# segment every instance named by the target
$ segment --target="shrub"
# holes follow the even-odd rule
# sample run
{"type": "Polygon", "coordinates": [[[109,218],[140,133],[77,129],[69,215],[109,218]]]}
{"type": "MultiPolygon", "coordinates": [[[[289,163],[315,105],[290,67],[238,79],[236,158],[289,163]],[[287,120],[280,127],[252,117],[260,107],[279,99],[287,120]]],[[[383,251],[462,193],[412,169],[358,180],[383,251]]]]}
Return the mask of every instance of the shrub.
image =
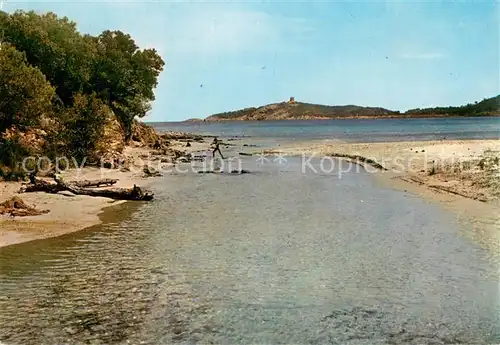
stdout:
{"type": "Polygon", "coordinates": [[[109,113],[109,108],[93,94],[89,95],[79,94],[74,98],[74,105],[62,114],[64,126],[59,142],[64,143],[64,147],[59,148],[59,154],[64,153],[69,159],[74,158],[78,165],[83,163],[90,162],[94,159],[93,155],[98,141],[103,135],[104,131],[104,126],[107,122],[107,117],[109,113]]]}
{"type": "Polygon", "coordinates": [[[14,137],[7,139],[3,137],[0,141],[0,176],[5,180],[21,180],[25,178],[28,172],[24,170],[21,164],[24,158],[30,155],[29,150],[21,144],[18,137],[14,137]]]}

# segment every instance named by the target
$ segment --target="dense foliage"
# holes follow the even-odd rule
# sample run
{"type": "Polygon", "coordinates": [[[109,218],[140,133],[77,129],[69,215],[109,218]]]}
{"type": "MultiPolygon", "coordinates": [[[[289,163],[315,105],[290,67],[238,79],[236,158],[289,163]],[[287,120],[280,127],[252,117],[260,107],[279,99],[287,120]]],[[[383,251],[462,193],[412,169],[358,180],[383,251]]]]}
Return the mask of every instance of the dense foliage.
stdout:
{"type": "Polygon", "coordinates": [[[154,49],[140,49],[129,35],[119,31],[104,31],[99,36],[84,35],[78,32],[76,24],[65,17],[60,19],[55,13],[38,14],[32,11],[18,11],[12,14],[0,13],[0,164],[12,164],[11,152],[7,154],[8,148],[13,146],[11,140],[15,135],[6,135],[10,128],[19,131],[34,129],[49,123],[52,130],[57,129],[58,148],[81,159],[93,151],[96,142],[101,136],[110,113],[117,118],[123,130],[123,140],[129,140],[132,134],[135,117],[143,117],[150,108],[150,102],[155,99],[154,92],[158,78],[164,67],[164,62],[154,49]]]}
{"type": "Polygon", "coordinates": [[[407,114],[416,115],[436,115],[459,116],[481,116],[496,115],[500,114],[500,95],[498,96],[482,100],[481,102],[476,102],[473,104],[468,104],[463,106],[455,107],[452,106],[448,107],[440,107],[428,108],[420,109],[420,108],[409,110],[408,109],[407,114]]]}
{"type": "Polygon", "coordinates": [[[107,118],[109,113],[109,108],[94,94],[89,95],[85,94],[77,94],[74,98],[73,106],[66,109],[63,115],[65,127],[59,132],[61,135],[61,141],[65,143],[67,151],[71,157],[77,161],[79,165],[90,157],[91,157],[96,147],[96,144],[102,136],[104,132],[104,126],[107,122],[107,118]]]}
{"type": "Polygon", "coordinates": [[[0,133],[13,126],[20,128],[36,125],[42,116],[51,112],[51,103],[54,93],[54,89],[47,81],[44,75],[36,68],[28,65],[24,54],[18,51],[12,46],[3,44],[0,54],[0,133]]]}
{"type": "Polygon", "coordinates": [[[298,119],[332,119],[346,117],[371,117],[396,115],[400,113],[386,109],[377,107],[365,107],[352,105],[338,106],[333,106],[296,102],[292,103],[288,102],[283,102],[262,106],[257,108],[253,107],[224,113],[215,114],[207,118],[208,121],[217,120],[275,120],[298,119]]]}
{"type": "Polygon", "coordinates": [[[95,54],[95,62],[92,66],[90,85],[111,108],[122,122],[127,138],[131,137],[133,119],[137,116],[142,118],[150,108],[150,101],[155,100],[153,90],[157,83],[157,79],[164,66],[164,62],[154,49],[139,50],[130,36],[119,31],[106,31],[94,40],[97,50],[95,54]]]}

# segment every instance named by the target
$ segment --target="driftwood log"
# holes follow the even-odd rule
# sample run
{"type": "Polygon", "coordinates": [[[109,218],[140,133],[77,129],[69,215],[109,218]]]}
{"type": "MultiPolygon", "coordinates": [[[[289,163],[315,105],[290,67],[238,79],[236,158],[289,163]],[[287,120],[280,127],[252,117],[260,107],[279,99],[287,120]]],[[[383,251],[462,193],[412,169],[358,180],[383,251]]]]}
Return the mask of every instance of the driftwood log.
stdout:
{"type": "Polygon", "coordinates": [[[115,184],[119,181],[116,179],[99,179],[97,180],[88,180],[76,181],[72,181],[71,184],[76,186],[85,188],[86,187],[93,187],[110,186],[115,184]]]}
{"type": "Polygon", "coordinates": [[[51,182],[37,178],[33,178],[33,180],[29,183],[31,184],[23,185],[19,191],[19,193],[38,192],[57,193],[64,190],[61,186],[56,183],[51,182]]]}
{"type": "Polygon", "coordinates": [[[33,192],[38,192],[57,193],[63,191],[68,191],[76,195],[84,195],[98,197],[105,197],[117,200],[141,200],[148,201],[153,199],[154,194],[150,191],[144,190],[135,185],[131,188],[108,188],[104,189],[94,188],[88,188],[92,186],[97,187],[105,185],[106,186],[115,184],[117,180],[106,179],[98,180],[73,181],[67,182],[60,180],[62,179],[55,178],[55,183],[36,178],[33,183],[21,187],[20,193],[33,192]]]}

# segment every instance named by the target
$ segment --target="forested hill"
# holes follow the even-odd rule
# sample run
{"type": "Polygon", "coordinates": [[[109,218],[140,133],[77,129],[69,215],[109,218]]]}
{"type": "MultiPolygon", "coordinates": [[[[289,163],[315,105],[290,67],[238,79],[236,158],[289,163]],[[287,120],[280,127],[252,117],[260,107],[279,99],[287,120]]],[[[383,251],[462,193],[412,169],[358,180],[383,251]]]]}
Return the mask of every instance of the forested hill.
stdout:
{"type": "Polygon", "coordinates": [[[143,117],[150,108],[158,78],[164,67],[164,61],[154,49],[139,49],[132,37],[124,32],[107,30],[96,36],[82,34],[76,30],[76,23],[52,13],[38,14],[33,11],[20,11],[10,14],[0,12],[0,177],[12,172],[11,168],[24,156],[35,155],[64,155],[74,157],[80,161],[110,148],[111,142],[105,138],[110,133],[121,137],[118,141],[125,142],[133,136],[135,118],[143,117]]]}
{"type": "Polygon", "coordinates": [[[396,115],[397,112],[382,108],[370,107],[364,107],[351,105],[341,106],[328,106],[290,101],[279,103],[271,104],[255,108],[248,108],[240,110],[212,115],[206,119],[207,121],[228,120],[277,120],[300,119],[304,120],[311,119],[317,119],[361,117],[370,117],[396,115]]]}
{"type": "Polygon", "coordinates": [[[332,106],[304,103],[296,102],[292,99],[287,102],[276,103],[258,107],[254,107],[228,112],[215,114],[206,118],[205,121],[242,120],[297,120],[320,119],[355,118],[370,118],[397,117],[401,118],[410,117],[482,116],[496,116],[500,115],[500,96],[496,96],[476,103],[457,107],[440,107],[420,109],[413,109],[403,113],[378,107],[364,107],[352,105],[340,106],[332,106]]]}
{"type": "Polygon", "coordinates": [[[474,104],[469,104],[462,106],[439,107],[419,109],[413,109],[406,112],[406,114],[415,115],[424,115],[459,116],[485,116],[500,115],[500,95],[491,98],[487,98],[479,102],[475,102],[474,104]]]}

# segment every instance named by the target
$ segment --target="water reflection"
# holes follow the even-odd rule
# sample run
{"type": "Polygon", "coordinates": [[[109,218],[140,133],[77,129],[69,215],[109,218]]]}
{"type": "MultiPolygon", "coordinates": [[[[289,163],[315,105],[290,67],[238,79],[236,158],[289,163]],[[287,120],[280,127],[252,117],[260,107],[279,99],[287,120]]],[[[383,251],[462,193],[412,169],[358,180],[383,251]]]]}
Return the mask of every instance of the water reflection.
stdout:
{"type": "Polygon", "coordinates": [[[18,245],[0,250],[0,292],[0,340],[12,344],[57,344],[148,343],[163,344],[180,343],[255,344],[259,343],[426,344],[453,343],[493,343],[499,340],[498,319],[498,279],[494,275],[496,268],[479,246],[459,236],[460,226],[452,216],[432,205],[394,190],[379,187],[368,174],[352,174],[340,179],[332,175],[301,174],[298,162],[292,160],[285,165],[253,166],[247,168],[261,173],[235,176],[195,174],[166,177],[156,185],[156,200],[151,203],[122,205],[107,213],[109,224],[59,238],[18,245]],[[124,221],[117,221],[125,214],[131,215],[124,221]]]}

